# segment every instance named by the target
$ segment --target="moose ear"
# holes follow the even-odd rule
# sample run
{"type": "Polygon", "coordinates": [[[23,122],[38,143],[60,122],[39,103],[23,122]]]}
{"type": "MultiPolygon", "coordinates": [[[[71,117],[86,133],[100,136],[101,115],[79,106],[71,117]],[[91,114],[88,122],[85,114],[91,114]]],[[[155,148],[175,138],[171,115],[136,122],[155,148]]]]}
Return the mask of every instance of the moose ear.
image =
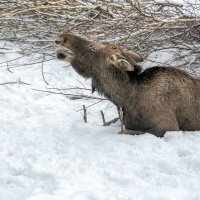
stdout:
{"type": "Polygon", "coordinates": [[[136,53],[132,51],[126,51],[124,52],[129,58],[133,59],[136,63],[138,62],[142,62],[144,60],[142,56],[141,55],[136,53]]]}
{"type": "Polygon", "coordinates": [[[134,66],[131,65],[126,59],[121,57],[122,58],[117,57],[119,56],[113,55],[111,57],[111,63],[117,68],[123,71],[134,71],[134,66]]]}

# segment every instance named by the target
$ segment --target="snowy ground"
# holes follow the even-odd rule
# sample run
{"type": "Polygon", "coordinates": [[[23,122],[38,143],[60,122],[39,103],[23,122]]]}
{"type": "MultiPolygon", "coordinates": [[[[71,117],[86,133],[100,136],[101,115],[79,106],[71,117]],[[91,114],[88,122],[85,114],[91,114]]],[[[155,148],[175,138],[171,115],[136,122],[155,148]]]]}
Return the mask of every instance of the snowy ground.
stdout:
{"type": "MultiPolygon", "coordinates": [[[[121,135],[117,134],[120,125],[116,124],[110,127],[103,127],[99,110],[104,110],[107,120],[111,119],[117,115],[115,109],[106,101],[93,106],[88,109],[88,123],[84,124],[80,110],[83,104],[87,106],[97,102],[96,100],[71,100],[61,95],[51,95],[33,90],[34,89],[45,89],[45,87],[57,87],[64,88],[70,86],[90,87],[90,82],[81,78],[70,68],[63,67],[65,64],[56,60],[48,62],[44,66],[45,77],[50,85],[46,85],[42,78],[41,69],[41,64],[26,67],[27,58],[16,60],[12,62],[17,68],[11,68],[12,73],[6,69],[4,61],[20,57],[16,52],[16,47],[7,45],[8,50],[0,51],[0,83],[11,82],[20,80],[32,85],[20,85],[16,84],[0,85],[1,96],[0,101],[0,140],[0,200],[200,200],[200,132],[193,132],[189,133],[175,132],[168,133],[161,139],[149,134],[137,136],[121,135]],[[23,67],[17,67],[21,63],[23,67]]],[[[1,48],[4,43],[0,43],[1,48]]]]}

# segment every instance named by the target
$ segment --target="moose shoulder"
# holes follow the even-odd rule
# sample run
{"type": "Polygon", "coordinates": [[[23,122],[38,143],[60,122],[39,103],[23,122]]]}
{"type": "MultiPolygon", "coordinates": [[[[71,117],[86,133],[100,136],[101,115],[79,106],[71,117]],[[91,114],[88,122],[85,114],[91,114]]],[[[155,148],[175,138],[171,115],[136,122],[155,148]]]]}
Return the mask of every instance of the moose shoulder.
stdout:
{"type": "Polygon", "coordinates": [[[58,59],[65,60],[71,63],[72,67],[82,76],[87,78],[91,78],[93,87],[98,89],[99,92],[103,94],[116,105],[123,108],[124,112],[124,124],[128,133],[141,133],[148,132],[158,136],[163,136],[166,131],[175,131],[179,130],[188,131],[200,130],[200,81],[191,77],[191,76],[184,72],[175,68],[159,67],[153,67],[141,72],[141,68],[136,64],[144,60],[139,54],[130,51],[126,51],[118,46],[105,43],[92,42],[70,33],[66,33],[59,36],[55,41],[55,43],[66,48],[57,52],[58,59]]]}

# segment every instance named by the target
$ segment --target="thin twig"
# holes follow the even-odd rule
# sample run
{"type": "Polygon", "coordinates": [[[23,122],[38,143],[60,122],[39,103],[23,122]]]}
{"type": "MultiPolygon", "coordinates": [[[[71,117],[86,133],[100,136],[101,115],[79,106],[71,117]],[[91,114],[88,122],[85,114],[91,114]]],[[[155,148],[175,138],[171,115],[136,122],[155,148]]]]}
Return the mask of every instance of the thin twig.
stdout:
{"type": "Polygon", "coordinates": [[[42,77],[44,81],[48,86],[49,84],[46,80],[44,74],[44,64],[43,66],[44,62],[45,54],[43,56],[41,69],[42,77]]]}
{"type": "Polygon", "coordinates": [[[18,84],[31,85],[31,84],[24,82],[19,79],[18,81],[12,81],[8,82],[0,83],[1,86],[6,85],[14,84],[18,84]]]}
{"type": "Polygon", "coordinates": [[[101,101],[105,100],[109,100],[105,98],[91,96],[87,95],[83,95],[83,94],[78,95],[70,93],[67,93],[57,92],[44,90],[32,88],[33,90],[46,93],[53,94],[57,94],[67,96],[69,96],[69,98],[74,98],[81,99],[85,98],[88,99],[92,99],[103,100],[101,101]]]}
{"type": "Polygon", "coordinates": [[[115,118],[107,122],[105,122],[103,126],[109,126],[113,123],[115,123],[119,120],[118,116],[117,118],[115,118]]]}
{"type": "Polygon", "coordinates": [[[104,125],[106,123],[104,114],[102,110],[101,109],[101,113],[103,124],[104,125]]]}
{"type": "Polygon", "coordinates": [[[85,105],[83,105],[83,118],[85,123],[87,123],[87,111],[85,105]]]}

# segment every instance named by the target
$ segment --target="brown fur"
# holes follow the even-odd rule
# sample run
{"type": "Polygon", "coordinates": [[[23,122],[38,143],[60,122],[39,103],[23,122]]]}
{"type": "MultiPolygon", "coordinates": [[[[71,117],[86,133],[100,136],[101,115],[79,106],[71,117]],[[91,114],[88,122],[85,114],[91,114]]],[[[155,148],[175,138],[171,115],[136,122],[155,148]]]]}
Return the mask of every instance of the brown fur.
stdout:
{"type": "Polygon", "coordinates": [[[72,67],[82,76],[87,78],[91,78],[93,87],[97,88],[99,92],[103,94],[118,107],[123,107],[125,115],[125,129],[134,130],[140,133],[148,132],[158,136],[163,136],[166,131],[175,131],[179,130],[188,131],[200,130],[200,81],[193,78],[183,71],[174,68],[160,67],[155,67],[147,69],[143,72],[141,72],[141,68],[135,63],[142,61],[142,57],[134,52],[126,51],[115,45],[104,43],[91,42],[71,33],[66,33],[59,36],[55,42],[60,45],[69,49],[72,53],[61,50],[57,52],[57,58],[64,59],[71,63],[72,67]]]}

